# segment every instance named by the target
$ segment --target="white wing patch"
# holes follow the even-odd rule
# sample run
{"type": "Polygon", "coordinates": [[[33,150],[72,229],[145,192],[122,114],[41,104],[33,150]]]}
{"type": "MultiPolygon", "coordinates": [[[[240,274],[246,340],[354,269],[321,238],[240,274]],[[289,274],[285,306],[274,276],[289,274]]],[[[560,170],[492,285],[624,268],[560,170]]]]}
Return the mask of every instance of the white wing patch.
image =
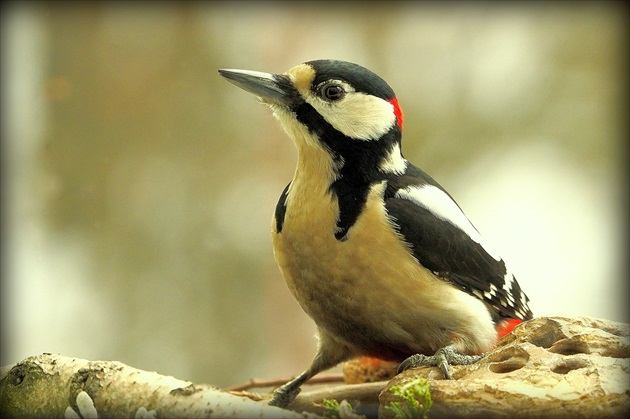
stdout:
{"type": "Polygon", "coordinates": [[[497,261],[501,260],[500,256],[487,245],[482,237],[458,206],[449,196],[437,187],[430,185],[424,185],[420,186],[411,186],[398,190],[395,196],[398,198],[407,199],[430,211],[437,217],[451,224],[464,232],[475,242],[481,245],[487,253],[497,261]]]}

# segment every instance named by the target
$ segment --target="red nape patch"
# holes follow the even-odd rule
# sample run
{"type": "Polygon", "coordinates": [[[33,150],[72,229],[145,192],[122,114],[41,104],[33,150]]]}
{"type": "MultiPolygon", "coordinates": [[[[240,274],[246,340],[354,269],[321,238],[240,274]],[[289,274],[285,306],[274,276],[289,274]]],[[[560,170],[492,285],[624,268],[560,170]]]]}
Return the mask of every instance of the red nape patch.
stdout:
{"type": "Polygon", "coordinates": [[[499,322],[496,326],[496,330],[498,334],[498,338],[501,338],[505,336],[511,332],[516,326],[522,323],[522,320],[516,319],[509,319],[499,322]]]}
{"type": "Polygon", "coordinates": [[[396,97],[393,98],[388,100],[386,100],[394,106],[394,112],[397,120],[397,124],[400,130],[402,131],[403,123],[403,114],[396,97]]]}

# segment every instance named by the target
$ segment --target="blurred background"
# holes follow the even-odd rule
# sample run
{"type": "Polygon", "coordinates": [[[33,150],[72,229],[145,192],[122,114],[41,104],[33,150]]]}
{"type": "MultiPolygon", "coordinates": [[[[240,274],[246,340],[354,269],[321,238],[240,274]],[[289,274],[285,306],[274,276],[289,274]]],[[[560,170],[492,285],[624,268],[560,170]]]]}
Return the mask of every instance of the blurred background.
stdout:
{"type": "Polygon", "coordinates": [[[279,3],[233,2],[121,3],[7,2],[2,10],[2,234],[1,365],[6,365],[45,351],[94,360],[118,360],[135,367],[220,386],[240,383],[252,377],[270,378],[301,373],[315,352],[315,327],[288,292],[273,259],[270,237],[271,216],[278,196],[293,174],[297,153],[268,110],[249,95],[218,77],[217,68],[238,68],[280,73],[299,63],[317,58],[336,58],[360,63],[385,78],[395,90],[405,114],[403,154],[438,180],[453,195],[482,234],[501,251],[530,298],[535,315],[585,315],[628,322],[627,228],[627,14],[622,2],[482,3],[453,2],[279,3]]]}

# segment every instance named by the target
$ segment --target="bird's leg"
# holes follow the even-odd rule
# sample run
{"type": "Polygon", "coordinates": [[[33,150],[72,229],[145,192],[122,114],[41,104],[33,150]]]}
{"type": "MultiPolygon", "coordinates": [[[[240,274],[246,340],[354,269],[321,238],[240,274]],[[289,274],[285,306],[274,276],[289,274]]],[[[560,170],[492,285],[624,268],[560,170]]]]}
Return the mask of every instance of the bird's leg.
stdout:
{"type": "Polygon", "coordinates": [[[322,371],[333,367],[341,362],[351,358],[352,354],[348,347],[321,329],[318,330],[319,340],[318,351],[309,368],[299,376],[278,388],[274,393],[273,397],[269,404],[273,406],[282,407],[286,407],[296,398],[300,391],[300,387],[310,378],[322,371]]]}
{"type": "Polygon", "coordinates": [[[311,370],[307,370],[299,376],[283,385],[277,389],[275,391],[272,399],[268,405],[280,407],[285,407],[293,401],[297,396],[301,390],[300,386],[312,376],[309,372],[311,370]]]}
{"type": "Polygon", "coordinates": [[[449,371],[449,364],[454,365],[469,365],[477,362],[485,356],[483,355],[466,355],[458,353],[455,349],[454,344],[438,349],[433,356],[428,356],[420,354],[413,355],[403,361],[398,368],[398,373],[408,369],[423,366],[438,366],[446,379],[451,379],[451,375],[449,371]]]}

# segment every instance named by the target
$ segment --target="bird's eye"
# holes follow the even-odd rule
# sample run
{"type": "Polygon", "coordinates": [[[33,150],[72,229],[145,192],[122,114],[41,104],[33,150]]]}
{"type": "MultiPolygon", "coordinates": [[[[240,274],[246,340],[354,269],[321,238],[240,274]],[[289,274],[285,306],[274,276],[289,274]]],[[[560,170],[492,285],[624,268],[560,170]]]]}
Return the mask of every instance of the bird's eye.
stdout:
{"type": "Polygon", "coordinates": [[[342,86],[334,84],[330,84],[322,87],[321,92],[322,96],[326,99],[331,101],[335,101],[341,99],[346,93],[342,86]]]}

